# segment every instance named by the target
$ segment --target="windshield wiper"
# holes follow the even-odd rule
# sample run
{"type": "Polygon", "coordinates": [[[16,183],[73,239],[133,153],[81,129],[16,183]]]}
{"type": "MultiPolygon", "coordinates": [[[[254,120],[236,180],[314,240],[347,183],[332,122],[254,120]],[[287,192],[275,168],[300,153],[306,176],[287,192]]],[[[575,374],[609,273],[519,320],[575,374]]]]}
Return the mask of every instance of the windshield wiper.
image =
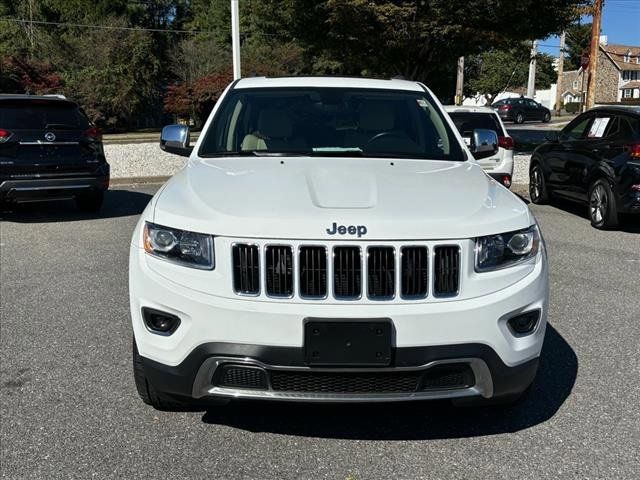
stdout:
{"type": "Polygon", "coordinates": [[[205,158],[212,157],[231,157],[238,156],[236,157],[245,156],[272,157],[302,156],[307,156],[311,155],[311,152],[303,151],[278,151],[256,150],[247,150],[243,151],[224,151],[207,153],[200,155],[205,158]]]}

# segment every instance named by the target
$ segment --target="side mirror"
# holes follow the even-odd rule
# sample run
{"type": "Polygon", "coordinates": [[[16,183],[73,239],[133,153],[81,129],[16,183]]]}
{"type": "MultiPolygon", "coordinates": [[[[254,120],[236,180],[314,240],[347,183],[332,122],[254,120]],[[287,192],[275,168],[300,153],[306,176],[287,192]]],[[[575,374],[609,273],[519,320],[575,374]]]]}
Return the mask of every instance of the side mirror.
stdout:
{"type": "Polygon", "coordinates": [[[173,125],[168,125],[163,128],[160,139],[160,148],[166,152],[189,157],[194,147],[190,146],[190,131],[188,126],[175,124],[173,125]]]}
{"type": "Polygon", "coordinates": [[[485,129],[475,129],[473,132],[472,140],[470,148],[472,153],[476,159],[489,157],[497,153],[499,149],[498,142],[498,137],[496,131],[485,129]]]}
{"type": "Polygon", "coordinates": [[[546,140],[550,142],[557,143],[560,139],[560,135],[558,131],[548,131],[545,135],[546,140]]]}

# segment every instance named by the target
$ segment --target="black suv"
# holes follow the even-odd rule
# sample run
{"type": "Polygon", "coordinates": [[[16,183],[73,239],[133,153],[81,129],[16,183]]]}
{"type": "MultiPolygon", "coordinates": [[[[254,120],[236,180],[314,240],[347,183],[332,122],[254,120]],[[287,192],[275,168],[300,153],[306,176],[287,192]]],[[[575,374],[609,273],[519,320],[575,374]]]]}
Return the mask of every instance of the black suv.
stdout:
{"type": "Polygon", "coordinates": [[[101,135],[77,104],[59,95],[36,96],[32,95],[0,95],[0,202],[4,203],[33,201],[51,199],[74,198],[79,208],[86,211],[98,211],[102,205],[104,193],[108,188],[110,170],[104,154],[101,135]]]}
{"type": "Polygon", "coordinates": [[[522,97],[518,98],[510,98],[498,101],[491,105],[497,112],[503,121],[512,121],[517,124],[521,124],[527,121],[541,121],[547,124],[551,119],[551,114],[550,110],[532,99],[522,97]]]}
{"type": "Polygon", "coordinates": [[[549,141],[533,150],[530,166],[530,195],[532,202],[538,204],[547,202],[552,195],[589,204],[589,217],[594,227],[604,229],[617,227],[619,213],[640,215],[640,107],[614,107],[597,107],[578,116],[559,133],[549,134],[549,141]]]}

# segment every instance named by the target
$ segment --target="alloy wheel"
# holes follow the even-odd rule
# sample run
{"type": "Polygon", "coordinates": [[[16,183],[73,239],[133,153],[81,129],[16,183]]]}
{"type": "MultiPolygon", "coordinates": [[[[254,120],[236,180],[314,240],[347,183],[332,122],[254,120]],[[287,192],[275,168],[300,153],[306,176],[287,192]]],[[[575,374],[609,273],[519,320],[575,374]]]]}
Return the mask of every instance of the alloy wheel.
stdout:
{"type": "Polygon", "coordinates": [[[532,201],[534,202],[538,201],[541,195],[542,189],[542,183],[541,174],[539,168],[535,167],[531,172],[530,177],[530,196],[532,201]]]}
{"type": "Polygon", "coordinates": [[[603,185],[597,184],[592,191],[590,199],[590,212],[591,218],[594,224],[602,224],[607,215],[608,205],[608,200],[607,193],[603,185]]]}

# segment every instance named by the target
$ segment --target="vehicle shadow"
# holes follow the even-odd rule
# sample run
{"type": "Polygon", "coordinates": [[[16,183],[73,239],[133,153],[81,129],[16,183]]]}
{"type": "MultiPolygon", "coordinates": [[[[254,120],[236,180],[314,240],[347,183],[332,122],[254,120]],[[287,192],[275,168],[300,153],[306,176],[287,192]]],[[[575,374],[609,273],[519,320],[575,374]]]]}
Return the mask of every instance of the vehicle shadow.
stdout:
{"type": "Polygon", "coordinates": [[[9,206],[7,211],[0,211],[0,220],[19,223],[40,223],[73,221],[120,217],[138,215],[142,212],[152,197],[149,193],[135,190],[113,189],[106,192],[103,206],[99,212],[93,213],[84,213],[77,209],[74,201],[68,200],[26,203],[9,206]]]}
{"type": "MultiPolygon", "coordinates": [[[[587,205],[558,198],[552,198],[551,206],[562,210],[566,212],[584,219],[590,222],[587,205]]],[[[612,230],[615,231],[619,231],[627,233],[640,233],[640,216],[636,215],[620,215],[620,223],[618,227],[612,230]]]]}
{"type": "Polygon", "coordinates": [[[572,348],[550,324],[547,329],[539,371],[531,393],[523,402],[508,408],[456,408],[445,402],[412,402],[384,404],[359,404],[355,405],[239,402],[233,402],[227,406],[209,409],[202,418],[203,423],[229,426],[249,431],[326,438],[362,440],[421,440],[483,436],[520,431],[544,422],[553,417],[571,392],[577,376],[578,360],[572,348]]]}

